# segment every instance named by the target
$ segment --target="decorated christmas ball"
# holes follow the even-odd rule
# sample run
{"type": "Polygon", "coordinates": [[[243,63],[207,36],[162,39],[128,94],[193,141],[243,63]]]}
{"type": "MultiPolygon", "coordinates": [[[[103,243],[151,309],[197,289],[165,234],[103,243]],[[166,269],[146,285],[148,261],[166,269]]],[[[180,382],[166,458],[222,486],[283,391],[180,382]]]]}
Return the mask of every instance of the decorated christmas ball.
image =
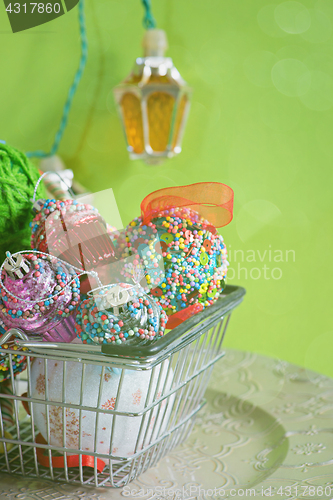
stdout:
{"type": "Polygon", "coordinates": [[[126,227],[126,238],[116,241],[116,247],[122,258],[134,254],[140,254],[140,245],[144,238],[147,229],[158,236],[159,243],[155,243],[155,249],[160,246],[163,258],[164,270],[160,266],[146,275],[151,295],[155,297],[169,316],[177,315],[185,319],[190,315],[214,303],[218,298],[224,287],[228,264],[226,248],[222,237],[210,223],[193,210],[185,207],[179,209],[175,208],[158,213],[148,224],[144,224],[141,217],[135,219],[126,227]]]}
{"type": "Polygon", "coordinates": [[[54,326],[43,334],[43,340],[48,342],[52,342],[67,343],[72,342],[76,338],[75,325],[75,313],[77,309],[77,308],[67,317],[62,319],[62,321],[55,326],[54,326]]]}
{"type": "MultiPolygon", "coordinates": [[[[32,219],[31,210],[31,198],[33,197],[35,186],[40,176],[38,169],[33,165],[23,153],[14,148],[0,142],[0,252],[0,263],[5,259],[5,252],[9,250],[13,253],[29,247],[30,235],[30,229],[29,225],[32,219]]],[[[37,190],[37,196],[41,197],[45,196],[46,192],[43,183],[40,183],[37,190]]]]}
{"type": "MultiPolygon", "coordinates": [[[[0,384],[5,381],[11,379],[10,360],[9,355],[0,353],[0,384]]],[[[14,375],[21,372],[25,370],[26,366],[26,358],[24,355],[11,353],[11,363],[14,375]]],[[[6,350],[10,349],[16,351],[20,349],[14,344],[13,337],[6,342],[6,343],[1,346],[1,348],[6,350]]],[[[5,331],[4,324],[0,329],[0,340],[5,331]]],[[[27,350],[25,347],[19,350],[27,350]]]]}
{"type": "Polygon", "coordinates": [[[111,343],[116,344],[129,343],[146,343],[154,341],[164,334],[167,317],[162,308],[152,296],[148,296],[140,286],[121,283],[107,286],[95,291],[93,295],[82,301],[78,309],[78,313],[76,317],[76,334],[84,343],[91,344],[111,343]]]}
{"type": "MultiPolygon", "coordinates": [[[[174,395],[169,397],[169,405],[163,397],[162,389],[166,395],[171,386],[173,372],[167,361],[157,367],[152,375],[149,370],[125,370],[119,395],[118,390],[121,374],[111,368],[98,365],[86,364],[83,376],[82,363],[66,361],[66,395],[63,401],[63,362],[49,359],[47,366],[48,400],[56,402],[65,401],[65,446],[74,450],[79,449],[80,423],[80,411],[69,405],[83,405],[92,409],[81,411],[81,445],[83,451],[94,452],[95,437],[97,433],[96,447],[97,453],[117,456],[126,458],[163,435],[170,416],[174,395]],[[143,411],[146,406],[152,403],[156,393],[156,401],[162,400],[147,417],[134,415],[143,411]],[[108,409],[134,414],[133,416],[117,415],[114,423],[112,447],[110,450],[110,442],[113,418],[111,413],[107,413],[108,409]],[[139,439],[137,450],[135,448],[139,435],[141,423],[144,417],[144,426],[139,439]],[[106,411],[100,413],[96,425],[96,407],[106,411]],[[100,404],[97,403],[101,393],[100,404]],[[148,397],[148,390],[151,385],[151,389],[148,397]]],[[[56,404],[49,406],[49,426],[50,436],[49,445],[63,447],[63,429],[64,425],[63,408],[56,404]]],[[[32,397],[41,400],[45,400],[45,365],[44,360],[36,358],[32,364],[31,377],[32,397]]],[[[48,442],[46,421],[47,415],[46,406],[41,403],[34,403],[34,421],[44,439],[48,442]]]]}
{"type": "MultiPolygon", "coordinates": [[[[52,329],[62,322],[67,320],[74,312],[80,300],[80,286],[77,274],[71,267],[60,262],[57,258],[37,252],[16,254],[12,256],[8,253],[7,258],[2,266],[1,279],[0,310],[0,317],[6,329],[13,328],[18,328],[29,334],[38,334],[42,336],[47,332],[49,338],[52,337],[52,329]]],[[[72,328],[73,337],[75,335],[72,328]]]]}
{"type": "MultiPolygon", "coordinates": [[[[112,259],[107,259],[99,264],[96,271],[98,275],[98,282],[95,277],[90,274],[83,275],[80,277],[81,289],[81,295],[86,294],[100,284],[106,285],[110,283],[123,281],[121,279],[120,267],[123,265],[112,257],[112,259]]],[[[116,228],[107,223],[106,226],[106,230],[109,238],[111,238],[111,243],[113,247],[113,235],[118,232],[116,228]]]]}
{"type": "MultiPolygon", "coordinates": [[[[11,378],[10,364],[10,360],[8,355],[0,352],[0,384],[7,380],[11,378]]],[[[23,371],[26,367],[26,357],[15,353],[12,357],[12,366],[14,375],[23,371]]],[[[10,338],[5,344],[1,345],[1,348],[7,350],[9,349],[18,350],[17,346],[13,343],[13,338],[10,338]]],[[[0,318],[0,339],[6,332],[6,326],[0,318]]],[[[5,386],[4,383],[2,388],[0,385],[0,392],[5,386]]],[[[4,418],[4,413],[2,408],[3,420],[4,418]]],[[[0,399],[0,407],[1,405],[1,397],[0,399]]],[[[8,410],[6,413],[8,417],[8,410]]]]}
{"type": "Polygon", "coordinates": [[[114,249],[108,233],[110,229],[95,207],[86,204],[82,204],[75,200],[70,199],[61,201],[49,200],[38,200],[33,207],[37,213],[32,223],[31,247],[37,250],[57,256],[72,265],[84,270],[88,271],[115,261],[114,249]]]}

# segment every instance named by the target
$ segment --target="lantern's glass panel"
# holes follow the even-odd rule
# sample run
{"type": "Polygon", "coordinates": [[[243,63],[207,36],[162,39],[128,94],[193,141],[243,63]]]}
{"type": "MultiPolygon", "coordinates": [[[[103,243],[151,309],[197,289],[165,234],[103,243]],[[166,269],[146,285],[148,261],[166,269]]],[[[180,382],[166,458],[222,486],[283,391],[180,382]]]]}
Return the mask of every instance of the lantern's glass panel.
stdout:
{"type": "Polygon", "coordinates": [[[149,128],[149,144],[153,151],[158,152],[164,152],[167,148],[169,141],[170,128],[172,123],[172,116],[175,103],[175,98],[168,93],[157,91],[150,94],[147,100],[147,112],[149,128]]]}
{"type": "Polygon", "coordinates": [[[167,75],[161,75],[154,73],[153,72],[149,78],[148,83],[149,84],[173,84],[173,80],[167,75]]]}
{"type": "Polygon", "coordinates": [[[174,148],[179,144],[180,140],[180,136],[186,108],[186,106],[188,102],[188,98],[186,94],[183,94],[179,103],[177,113],[175,125],[174,135],[172,144],[172,148],[174,148]]]}
{"type": "Polygon", "coordinates": [[[132,147],[134,153],[139,154],[144,151],[144,144],[143,127],[142,120],[141,103],[139,98],[135,95],[127,91],[123,96],[121,100],[121,105],[128,144],[132,147]]]}

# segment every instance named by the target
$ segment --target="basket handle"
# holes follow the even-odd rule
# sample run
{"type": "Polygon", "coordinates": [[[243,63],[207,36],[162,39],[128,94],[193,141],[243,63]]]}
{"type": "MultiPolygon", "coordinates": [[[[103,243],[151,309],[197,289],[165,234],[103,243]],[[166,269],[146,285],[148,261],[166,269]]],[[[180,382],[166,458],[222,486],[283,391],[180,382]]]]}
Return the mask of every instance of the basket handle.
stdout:
{"type": "Polygon", "coordinates": [[[9,330],[4,334],[0,337],[0,346],[8,342],[11,337],[14,336],[24,341],[28,341],[29,339],[29,337],[22,331],[18,329],[14,328],[13,328],[9,330]]]}

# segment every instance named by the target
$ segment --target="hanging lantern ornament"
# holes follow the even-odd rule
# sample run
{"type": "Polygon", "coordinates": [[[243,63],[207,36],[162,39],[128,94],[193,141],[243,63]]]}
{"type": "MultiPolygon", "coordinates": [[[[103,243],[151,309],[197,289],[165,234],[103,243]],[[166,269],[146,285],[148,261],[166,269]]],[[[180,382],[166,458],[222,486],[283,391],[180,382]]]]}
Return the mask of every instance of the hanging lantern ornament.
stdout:
{"type": "Polygon", "coordinates": [[[174,66],[171,58],[164,56],[168,44],[166,34],[163,30],[156,29],[150,10],[150,4],[149,0],[143,0],[146,13],[144,20],[144,25],[147,29],[143,39],[144,57],[137,58],[133,69],[129,76],[114,89],[115,97],[125,134],[128,149],[131,159],[143,159],[150,164],[158,164],[165,158],[169,158],[181,152],[181,142],[190,105],[190,95],[191,91],[174,66]]]}

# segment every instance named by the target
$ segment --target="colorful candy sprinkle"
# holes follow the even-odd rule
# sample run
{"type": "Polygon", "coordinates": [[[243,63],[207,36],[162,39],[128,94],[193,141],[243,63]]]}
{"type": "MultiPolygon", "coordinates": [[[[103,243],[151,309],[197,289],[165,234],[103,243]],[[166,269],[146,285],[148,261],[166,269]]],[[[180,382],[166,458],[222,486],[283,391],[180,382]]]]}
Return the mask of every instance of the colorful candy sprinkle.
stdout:
{"type": "Polygon", "coordinates": [[[82,302],[79,307],[75,326],[77,335],[83,343],[92,344],[99,344],[106,343],[119,344],[131,342],[151,342],[164,335],[167,317],[161,306],[151,297],[145,294],[143,290],[139,285],[118,284],[104,287],[82,302]]]}
{"type": "MultiPolygon", "coordinates": [[[[211,305],[217,300],[224,287],[228,264],[226,248],[222,238],[208,221],[202,218],[193,210],[186,208],[176,209],[159,213],[147,226],[143,225],[141,217],[134,219],[125,230],[126,244],[124,244],[124,236],[115,242],[119,253],[123,259],[138,252],[137,242],[142,240],[156,249],[156,235],[158,236],[164,269],[161,271],[161,264],[158,260],[158,269],[150,267],[146,276],[151,295],[157,298],[167,315],[171,315],[187,307],[199,302],[204,307],[211,305]],[[152,238],[147,240],[147,234],[154,234],[155,244],[152,238]]],[[[143,257],[147,263],[147,256],[143,257]]]]}

